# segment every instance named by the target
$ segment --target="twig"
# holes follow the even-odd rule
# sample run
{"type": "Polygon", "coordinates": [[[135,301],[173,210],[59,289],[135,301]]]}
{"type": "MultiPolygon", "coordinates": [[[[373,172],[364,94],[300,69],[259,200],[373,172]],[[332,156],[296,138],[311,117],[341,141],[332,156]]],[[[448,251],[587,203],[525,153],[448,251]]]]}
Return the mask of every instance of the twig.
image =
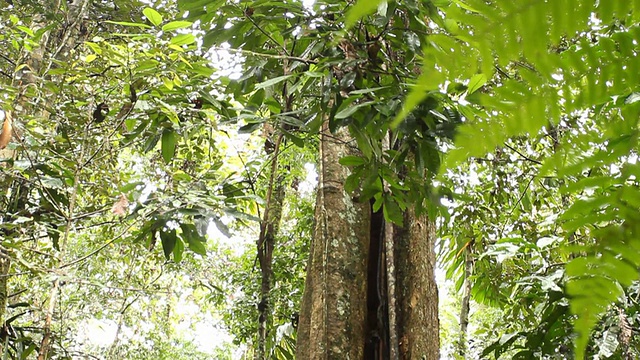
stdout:
{"type": "Polygon", "coordinates": [[[509,217],[512,214],[515,209],[519,204],[528,190],[532,182],[535,178],[535,176],[532,176],[522,193],[518,199],[516,203],[509,213],[509,217]]]}
{"type": "Polygon", "coordinates": [[[538,165],[542,165],[543,164],[539,161],[531,158],[523,154],[519,151],[509,145],[505,143],[504,146],[510,149],[515,152],[523,158],[538,165]]]}
{"type": "Polygon", "coordinates": [[[302,62],[308,64],[317,64],[318,62],[317,60],[309,59],[301,57],[287,55],[273,54],[263,53],[242,49],[237,49],[218,47],[212,47],[211,49],[215,51],[226,51],[245,54],[260,57],[270,58],[275,59],[290,60],[302,62]]]}

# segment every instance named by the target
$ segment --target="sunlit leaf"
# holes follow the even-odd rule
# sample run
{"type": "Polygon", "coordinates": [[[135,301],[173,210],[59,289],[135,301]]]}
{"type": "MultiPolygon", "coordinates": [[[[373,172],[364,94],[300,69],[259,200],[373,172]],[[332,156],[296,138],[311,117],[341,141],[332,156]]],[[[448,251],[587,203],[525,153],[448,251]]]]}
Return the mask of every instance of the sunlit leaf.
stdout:
{"type": "Polygon", "coordinates": [[[346,15],[345,26],[348,29],[352,27],[362,18],[367,15],[373,14],[381,3],[386,2],[386,0],[358,0],[353,6],[349,8],[346,15]]]}
{"type": "Polygon", "coordinates": [[[193,23],[188,21],[172,21],[162,26],[162,30],[165,31],[171,31],[184,28],[190,27],[193,23]]]}
{"type": "Polygon", "coordinates": [[[158,26],[162,23],[163,20],[162,15],[155,10],[151,8],[148,7],[143,10],[143,13],[145,16],[153,25],[158,26]]]}
{"type": "Polygon", "coordinates": [[[192,34],[178,34],[171,39],[170,43],[174,45],[187,45],[191,44],[195,42],[195,36],[192,34]]]}

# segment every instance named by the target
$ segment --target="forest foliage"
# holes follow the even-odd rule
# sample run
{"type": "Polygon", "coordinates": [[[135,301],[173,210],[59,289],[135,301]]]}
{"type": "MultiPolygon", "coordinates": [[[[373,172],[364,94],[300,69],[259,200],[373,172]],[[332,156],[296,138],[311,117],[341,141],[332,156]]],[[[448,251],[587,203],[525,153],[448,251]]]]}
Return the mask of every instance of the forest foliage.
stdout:
{"type": "Polygon", "coordinates": [[[330,114],[330,129],[347,127],[362,155],[339,160],[352,171],[344,187],[383,210],[386,220],[399,223],[404,209],[413,204],[439,222],[439,259],[453,285],[449,295],[458,299],[467,280],[475,306],[497,312],[493,319],[476,312],[468,343],[456,344],[457,324],[443,326],[444,346],[468,348],[468,355],[496,358],[632,358],[638,355],[638,267],[640,263],[640,166],[637,162],[640,85],[638,55],[640,4],[630,1],[459,0],[407,1],[317,1],[309,6],[297,1],[75,1],[86,6],[13,0],[0,18],[1,109],[14,113],[16,131],[0,173],[3,190],[1,223],[2,253],[13,261],[8,278],[8,305],[2,337],[6,356],[21,359],[42,351],[41,337],[49,331],[55,334],[50,357],[66,358],[94,353],[111,359],[141,352],[156,358],[208,358],[189,331],[177,331],[181,323],[215,322],[235,339],[216,355],[232,357],[230,348],[249,350],[256,342],[260,282],[253,245],[264,210],[272,153],[270,147],[282,136],[281,164],[290,188],[274,255],[273,313],[268,323],[270,355],[290,359],[313,219],[313,199],[302,190],[306,165],[315,162],[317,135],[325,114],[330,114]],[[86,327],[86,318],[116,325],[114,341],[103,347],[85,344],[74,335],[86,327]],[[389,131],[400,146],[388,150],[380,146],[389,131]],[[214,234],[229,241],[206,241],[214,234]],[[471,273],[464,272],[467,259],[473,264],[471,273]],[[232,249],[238,246],[251,249],[239,254],[232,249]]]}

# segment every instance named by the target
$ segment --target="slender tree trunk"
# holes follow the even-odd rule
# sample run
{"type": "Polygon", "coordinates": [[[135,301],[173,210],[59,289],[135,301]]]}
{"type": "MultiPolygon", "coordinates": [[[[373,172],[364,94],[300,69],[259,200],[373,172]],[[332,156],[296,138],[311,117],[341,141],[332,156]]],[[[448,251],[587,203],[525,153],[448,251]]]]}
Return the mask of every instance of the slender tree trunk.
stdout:
{"type": "Polygon", "coordinates": [[[269,325],[272,311],[270,301],[270,294],[272,285],[273,271],[272,267],[273,259],[273,252],[275,244],[275,238],[278,232],[280,222],[282,214],[282,209],[285,196],[285,183],[283,174],[279,171],[278,160],[284,135],[280,134],[276,141],[272,159],[269,185],[266,200],[266,206],[261,225],[261,230],[257,245],[258,255],[261,271],[261,299],[258,305],[259,315],[258,342],[258,347],[255,356],[255,360],[263,360],[269,358],[266,346],[269,325]]]}
{"type": "Polygon", "coordinates": [[[472,264],[471,254],[467,246],[464,251],[465,260],[464,273],[463,295],[462,300],[460,316],[460,336],[458,342],[458,353],[463,359],[466,355],[467,345],[467,332],[469,321],[470,302],[471,292],[471,281],[470,279],[472,271],[472,264]]]}
{"type": "Polygon", "coordinates": [[[346,128],[339,129],[335,134],[330,134],[326,120],[321,131],[320,146],[319,178],[315,218],[316,223],[307,272],[306,286],[302,301],[297,341],[297,359],[362,359],[365,339],[367,263],[369,240],[370,204],[356,203],[345,190],[343,184],[350,171],[338,163],[339,158],[355,153],[348,145],[350,138],[346,128]]]}
{"type": "MultiPolygon", "coordinates": [[[[81,40],[82,36],[79,36],[81,26],[88,9],[90,0],[77,0],[66,4],[65,22],[66,26],[58,31],[57,36],[59,42],[43,47],[42,51],[48,50],[50,53],[50,64],[52,64],[54,59],[59,60],[68,56],[71,50],[77,42],[81,40]]],[[[62,237],[60,247],[60,252],[56,266],[60,265],[60,259],[64,259],[71,229],[73,228],[78,188],[85,158],[86,145],[81,144],[80,154],[74,176],[74,185],[70,190],[68,210],[65,215],[66,219],[65,231],[62,237]]],[[[51,347],[53,316],[56,309],[58,299],[62,290],[59,278],[56,278],[53,282],[49,296],[43,329],[43,334],[37,359],[42,360],[48,359],[48,354],[51,347]]],[[[57,2],[56,7],[51,9],[54,11],[60,9],[61,4],[57,2]]]]}
{"type": "Polygon", "coordinates": [[[393,229],[396,239],[397,296],[398,304],[398,333],[400,353],[400,359],[439,359],[439,330],[438,307],[438,292],[435,277],[435,268],[436,262],[434,249],[435,231],[434,225],[425,214],[418,216],[412,208],[408,208],[404,215],[404,226],[393,229]]]}

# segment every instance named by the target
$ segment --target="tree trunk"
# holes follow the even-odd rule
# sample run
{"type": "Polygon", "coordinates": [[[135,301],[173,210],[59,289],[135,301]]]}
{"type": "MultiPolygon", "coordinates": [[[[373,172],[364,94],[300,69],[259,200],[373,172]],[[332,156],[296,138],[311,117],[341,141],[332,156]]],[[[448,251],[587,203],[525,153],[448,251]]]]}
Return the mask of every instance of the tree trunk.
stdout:
{"type": "Polygon", "coordinates": [[[271,164],[269,185],[266,200],[265,211],[261,225],[260,235],[257,244],[257,250],[259,262],[261,270],[261,299],[258,305],[259,314],[258,339],[258,346],[254,358],[257,360],[262,360],[270,358],[266,344],[268,336],[268,331],[271,321],[272,310],[270,302],[270,294],[272,286],[273,270],[273,252],[275,245],[275,238],[277,234],[282,215],[283,202],[286,194],[285,190],[285,178],[279,167],[279,158],[284,135],[280,134],[276,141],[271,164]]]}
{"type": "MultiPolygon", "coordinates": [[[[61,60],[68,56],[72,48],[83,38],[80,34],[80,29],[90,5],[90,0],[79,0],[68,3],[65,15],[67,25],[63,28],[57,29],[56,36],[51,38],[58,41],[55,43],[50,43],[41,47],[41,51],[49,51],[51,64],[55,60],[61,60]]],[[[51,349],[53,316],[56,309],[57,303],[61,290],[61,282],[58,277],[52,282],[52,287],[50,291],[43,329],[43,334],[37,359],[40,360],[45,360],[49,358],[49,350],[51,349]]],[[[76,199],[80,175],[82,169],[86,148],[82,145],[75,173],[74,185],[70,192],[68,210],[66,216],[66,224],[60,247],[59,255],[56,266],[60,264],[60,259],[64,259],[66,252],[66,246],[73,223],[76,199]]],[[[50,9],[54,12],[61,8],[58,0],[57,4],[50,9]]],[[[41,70],[38,66],[33,69],[41,70]]],[[[53,101],[52,97],[48,101],[53,101]]]]}
{"type": "Polygon", "coordinates": [[[338,163],[339,158],[355,153],[348,146],[350,138],[346,128],[339,129],[335,134],[331,134],[325,120],[320,139],[319,179],[315,217],[316,222],[307,271],[306,285],[302,301],[297,341],[297,359],[362,359],[365,339],[367,263],[369,239],[370,205],[356,202],[345,192],[343,184],[350,171],[338,163]]]}
{"type": "Polygon", "coordinates": [[[438,307],[438,293],[435,278],[435,267],[436,263],[434,250],[435,230],[434,224],[428,218],[426,214],[417,215],[412,208],[408,208],[404,215],[404,226],[393,229],[396,239],[397,299],[398,325],[397,329],[399,341],[400,359],[439,359],[439,330],[438,307]]]}
{"type": "Polygon", "coordinates": [[[467,246],[464,251],[465,261],[464,274],[463,295],[460,316],[460,336],[458,342],[458,353],[463,359],[466,355],[467,345],[467,330],[469,322],[470,301],[471,293],[471,281],[470,277],[472,272],[472,264],[471,254],[467,246]]]}

